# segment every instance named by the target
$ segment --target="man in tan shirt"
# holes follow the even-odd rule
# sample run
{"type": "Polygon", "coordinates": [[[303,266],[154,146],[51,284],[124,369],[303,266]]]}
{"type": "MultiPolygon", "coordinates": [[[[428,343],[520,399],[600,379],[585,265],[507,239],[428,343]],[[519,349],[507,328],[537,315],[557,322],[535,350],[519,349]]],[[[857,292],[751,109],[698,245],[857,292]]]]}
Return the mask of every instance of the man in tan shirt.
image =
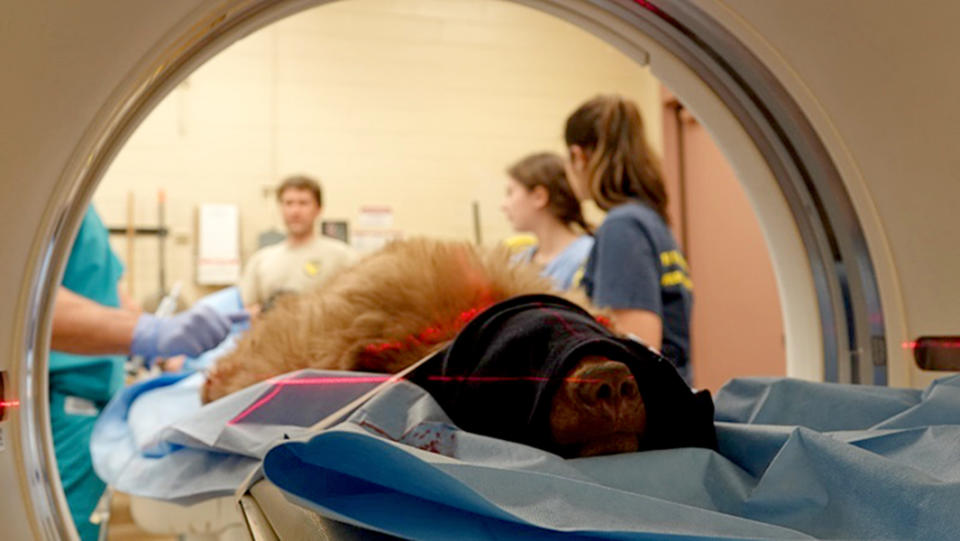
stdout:
{"type": "Polygon", "coordinates": [[[316,234],[315,223],[322,211],[322,193],[319,184],[307,176],[294,176],[283,181],[276,192],[287,232],[285,241],[258,250],[247,263],[239,284],[244,303],[254,314],[264,302],[277,293],[290,292],[300,292],[320,284],[356,260],[356,254],[346,243],[316,234]]]}

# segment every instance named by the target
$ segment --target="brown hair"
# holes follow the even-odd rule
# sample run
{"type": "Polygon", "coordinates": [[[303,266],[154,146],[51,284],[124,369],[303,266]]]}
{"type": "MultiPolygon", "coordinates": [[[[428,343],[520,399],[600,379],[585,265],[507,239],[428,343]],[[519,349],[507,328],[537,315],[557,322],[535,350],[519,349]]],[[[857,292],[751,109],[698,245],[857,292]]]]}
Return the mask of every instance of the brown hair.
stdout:
{"type": "Polygon", "coordinates": [[[285,178],[276,190],[277,201],[280,201],[285,190],[290,189],[308,190],[313,194],[318,206],[322,207],[322,191],[318,182],[312,178],[302,175],[297,175],[285,178]]]}
{"type": "Polygon", "coordinates": [[[565,139],[568,146],[576,145],[590,151],[587,167],[588,189],[591,197],[601,209],[607,210],[631,200],[639,200],[649,204],[668,224],[667,205],[668,199],[658,162],[646,143],[641,116],[636,104],[617,95],[599,95],[583,104],[568,117],[565,128],[565,139]]]}
{"type": "Polygon", "coordinates": [[[574,223],[580,226],[584,231],[589,233],[592,229],[583,217],[580,204],[573,192],[566,175],[563,158],[555,153],[543,152],[529,155],[508,168],[507,172],[515,181],[523,186],[528,190],[532,190],[538,186],[544,187],[548,194],[547,210],[556,218],[563,223],[568,225],[574,223]]]}

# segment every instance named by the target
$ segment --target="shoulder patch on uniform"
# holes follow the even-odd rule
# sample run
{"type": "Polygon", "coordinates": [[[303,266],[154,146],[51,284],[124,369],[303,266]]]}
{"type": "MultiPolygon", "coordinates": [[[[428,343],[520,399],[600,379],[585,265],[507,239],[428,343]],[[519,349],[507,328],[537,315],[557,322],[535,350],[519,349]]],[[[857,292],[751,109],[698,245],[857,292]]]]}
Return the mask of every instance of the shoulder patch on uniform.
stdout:
{"type": "Polygon", "coordinates": [[[691,279],[681,270],[676,270],[663,274],[660,282],[662,287],[668,287],[677,285],[681,285],[687,289],[693,291],[693,285],[691,279]]]}
{"type": "Polygon", "coordinates": [[[661,264],[665,267],[672,266],[677,266],[685,270],[688,270],[688,265],[682,253],[677,250],[671,250],[669,251],[661,252],[660,255],[661,264]]]}

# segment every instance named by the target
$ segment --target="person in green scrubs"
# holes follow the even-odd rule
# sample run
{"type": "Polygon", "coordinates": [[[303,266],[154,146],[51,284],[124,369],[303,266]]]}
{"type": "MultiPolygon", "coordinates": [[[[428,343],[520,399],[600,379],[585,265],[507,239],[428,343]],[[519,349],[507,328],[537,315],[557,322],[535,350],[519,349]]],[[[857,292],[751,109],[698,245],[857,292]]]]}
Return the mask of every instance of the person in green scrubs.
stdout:
{"type": "Polygon", "coordinates": [[[196,355],[219,344],[229,333],[231,319],[202,304],[172,318],[159,318],[122,307],[118,286],[124,267],[110,248],[107,230],[94,209],[90,205],[72,247],[62,282],[55,301],[49,368],[49,389],[51,420],[55,451],[62,484],[74,522],[83,541],[97,540],[99,528],[88,520],[106,486],[94,473],[89,450],[90,437],[98,414],[123,383],[124,363],[127,354],[141,355],[148,359],[184,354],[196,355]]]}

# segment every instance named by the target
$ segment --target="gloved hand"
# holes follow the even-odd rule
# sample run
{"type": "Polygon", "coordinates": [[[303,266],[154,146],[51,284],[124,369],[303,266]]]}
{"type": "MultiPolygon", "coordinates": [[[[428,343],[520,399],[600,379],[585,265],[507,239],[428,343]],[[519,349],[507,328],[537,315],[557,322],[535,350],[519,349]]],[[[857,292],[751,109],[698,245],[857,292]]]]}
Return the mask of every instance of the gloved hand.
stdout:
{"type": "Polygon", "coordinates": [[[199,304],[189,310],[168,318],[158,318],[151,314],[141,315],[135,328],[130,350],[132,355],[139,355],[149,360],[159,356],[168,357],[182,354],[193,357],[218,345],[230,333],[231,321],[240,321],[245,317],[245,313],[228,316],[222,315],[210,306],[199,304]]]}

